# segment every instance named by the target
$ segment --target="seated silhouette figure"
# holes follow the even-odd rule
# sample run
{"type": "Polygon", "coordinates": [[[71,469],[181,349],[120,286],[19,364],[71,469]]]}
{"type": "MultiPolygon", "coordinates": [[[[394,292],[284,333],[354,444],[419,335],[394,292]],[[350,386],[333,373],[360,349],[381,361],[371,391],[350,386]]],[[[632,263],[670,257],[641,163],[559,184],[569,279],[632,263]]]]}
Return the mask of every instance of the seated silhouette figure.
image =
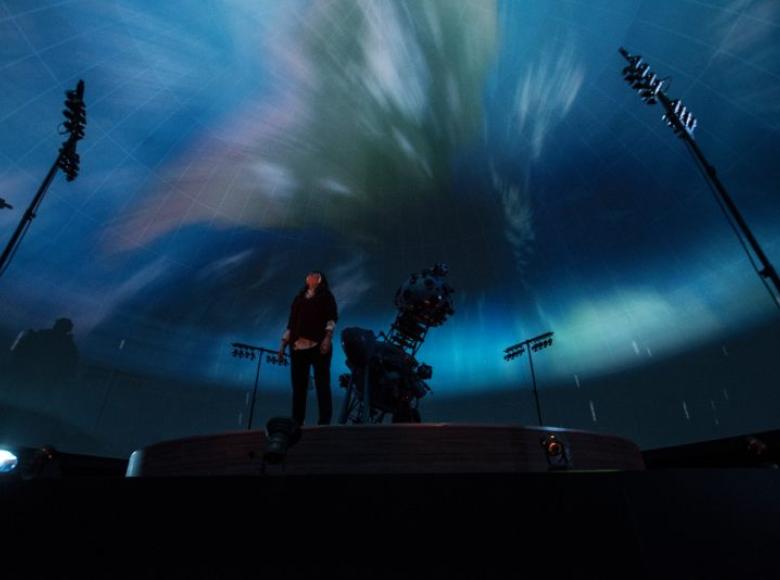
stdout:
{"type": "Polygon", "coordinates": [[[78,379],[79,353],[72,332],[74,325],[69,318],[58,318],[51,328],[38,330],[27,329],[19,334],[11,347],[11,355],[9,367],[11,377],[17,385],[26,384],[62,383],[78,379]]]}

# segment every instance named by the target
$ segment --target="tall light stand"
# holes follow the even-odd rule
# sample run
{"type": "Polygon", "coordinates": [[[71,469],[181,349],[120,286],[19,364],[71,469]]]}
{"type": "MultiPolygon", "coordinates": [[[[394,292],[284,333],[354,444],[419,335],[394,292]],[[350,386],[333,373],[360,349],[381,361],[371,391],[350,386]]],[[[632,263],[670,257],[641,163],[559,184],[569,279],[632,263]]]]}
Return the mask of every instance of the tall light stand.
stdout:
{"type": "Polygon", "coordinates": [[[509,361],[522,355],[527,351],[532,381],[533,390],[536,406],[539,425],[543,427],[543,422],[541,409],[532,358],[532,353],[551,346],[553,342],[553,332],[548,332],[526,340],[506,348],[504,351],[504,360],[509,361]]]}
{"type": "MultiPolygon", "coordinates": [[[[66,91],[65,109],[63,113],[66,120],[62,125],[64,134],[69,134],[68,139],[62,144],[57,157],[29,206],[25,212],[0,257],[0,276],[5,272],[23,237],[37,213],[39,207],[58,170],[61,169],[66,175],[67,182],[73,181],[78,176],[80,159],[76,149],[76,143],[84,137],[86,121],[86,110],[83,98],[84,94],[84,81],[80,79],[75,90],[66,91]]],[[[2,207],[13,208],[4,202],[2,207]]]]}
{"type": "Polygon", "coordinates": [[[232,348],[233,346],[232,357],[249,360],[253,360],[257,359],[257,367],[248,419],[247,430],[251,430],[260,376],[260,369],[263,359],[263,354],[266,354],[266,361],[267,363],[286,367],[289,363],[287,357],[279,358],[278,351],[243,343],[231,343],[232,348]]]}
{"type": "MultiPolygon", "coordinates": [[[[663,90],[664,80],[659,78],[650,69],[649,64],[643,61],[641,55],[630,55],[626,49],[621,47],[618,52],[627,60],[628,64],[623,70],[624,80],[635,90],[646,104],[651,105],[660,102],[665,112],[662,118],[683,141],[689,149],[700,167],[705,178],[722,203],[722,207],[729,213],[761,264],[761,269],[755,268],[760,279],[770,293],[776,306],[780,309],[780,277],[762,249],[733,200],[719,179],[716,170],[707,160],[694,138],[694,132],[698,121],[679,99],[670,99],[663,90]],[[767,279],[774,285],[774,294],[766,284],[767,279]]],[[[748,256],[752,264],[752,258],[748,252],[748,256]]]]}

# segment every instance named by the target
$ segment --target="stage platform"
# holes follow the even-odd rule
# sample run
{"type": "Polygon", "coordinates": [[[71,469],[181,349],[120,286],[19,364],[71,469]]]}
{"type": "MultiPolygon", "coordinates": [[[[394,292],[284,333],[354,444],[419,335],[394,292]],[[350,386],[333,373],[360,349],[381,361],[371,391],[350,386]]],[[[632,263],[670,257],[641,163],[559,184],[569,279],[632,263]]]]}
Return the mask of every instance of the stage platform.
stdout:
{"type": "Polygon", "coordinates": [[[640,450],[632,441],[611,435],[569,429],[490,425],[440,424],[381,424],[304,427],[300,441],[289,449],[284,466],[270,466],[263,461],[267,437],[263,430],[240,431],[162,442],[136,451],[131,456],[127,472],[129,476],[300,475],[351,474],[505,474],[562,470],[643,470],[644,464],[640,450]]]}

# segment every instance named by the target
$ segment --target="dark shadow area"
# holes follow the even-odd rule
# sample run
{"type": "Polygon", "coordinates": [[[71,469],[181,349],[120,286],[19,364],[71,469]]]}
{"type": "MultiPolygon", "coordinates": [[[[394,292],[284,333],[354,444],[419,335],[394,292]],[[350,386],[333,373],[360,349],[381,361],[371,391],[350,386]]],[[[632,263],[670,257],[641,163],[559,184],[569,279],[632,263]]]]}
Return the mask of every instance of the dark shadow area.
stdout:
{"type": "Polygon", "coordinates": [[[717,440],[645,451],[642,455],[647,469],[682,468],[742,468],[753,467],[775,469],[780,469],[780,430],[757,433],[717,440]]]}
{"type": "Polygon", "coordinates": [[[501,475],[398,476],[308,476],[273,478],[194,478],[43,480],[0,483],[0,509],[15,532],[3,547],[15,556],[4,564],[5,578],[49,576],[49,566],[61,577],[99,574],[110,577],[305,577],[329,571],[348,578],[473,577],[651,578],[774,578],[774,547],[780,539],[780,470],[673,470],[656,472],[501,475]],[[29,559],[45,545],[46,559],[29,559]],[[302,533],[301,521],[311,522],[308,533],[302,533]]]}
{"type": "Polygon", "coordinates": [[[71,450],[80,450],[88,453],[103,454],[104,446],[100,440],[91,434],[80,429],[72,419],[56,416],[33,410],[0,404],[0,444],[11,444],[40,447],[49,446],[71,450]]]}
{"type": "Polygon", "coordinates": [[[44,392],[54,383],[64,388],[73,387],[79,381],[80,365],[80,355],[73,336],[74,322],[67,318],[58,318],[50,328],[40,329],[27,329],[19,333],[11,345],[7,357],[2,366],[3,381],[5,388],[18,392],[44,392]]]}

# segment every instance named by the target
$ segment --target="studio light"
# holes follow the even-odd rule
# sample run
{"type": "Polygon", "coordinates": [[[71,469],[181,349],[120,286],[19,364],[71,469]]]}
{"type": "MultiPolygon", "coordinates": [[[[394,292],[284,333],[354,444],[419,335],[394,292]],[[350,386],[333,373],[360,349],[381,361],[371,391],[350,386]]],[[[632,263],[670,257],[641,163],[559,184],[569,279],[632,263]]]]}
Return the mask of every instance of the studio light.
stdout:
{"type": "Polygon", "coordinates": [[[30,448],[0,448],[0,477],[11,477],[25,480],[39,478],[54,478],[61,477],[62,470],[61,459],[61,454],[52,447],[30,448]]]}
{"type": "Polygon", "coordinates": [[[518,357],[525,353],[525,346],[519,346],[515,345],[514,347],[510,347],[505,350],[504,360],[509,361],[514,359],[518,357]]]}
{"type": "Polygon", "coordinates": [[[642,62],[642,58],[638,55],[631,55],[622,47],[619,52],[629,63],[623,70],[624,79],[632,88],[637,91],[641,99],[648,105],[652,105],[660,100],[666,112],[662,117],[679,137],[684,132],[691,137],[698,123],[691,112],[684,106],[680,100],[670,100],[662,91],[664,81],[658,78],[656,74],[651,71],[648,63],[642,62]]]}
{"type": "Polygon", "coordinates": [[[70,135],[69,139],[60,148],[57,166],[65,173],[67,181],[74,181],[79,173],[80,158],[76,150],[76,143],[85,136],[86,112],[84,97],[84,83],[81,79],[77,85],[76,89],[66,91],[65,107],[63,114],[66,120],[63,124],[64,132],[70,135]]]}
{"type": "Polygon", "coordinates": [[[680,100],[673,100],[671,103],[671,112],[664,115],[662,118],[673,130],[677,135],[682,129],[692,135],[697,125],[697,121],[693,116],[692,112],[685,107],[680,100]]]}
{"type": "Polygon", "coordinates": [[[551,470],[568,469],[571,461],[568,447],[564,441],[554,434],[547,434],[541,438],[540,443],[544,451],[549,466],[551,470]]]}
{"type": "Polygon", "coordinates": [[[278,355],[266,355],[266,362],[276,365],[281,366],[289,366],[289,359],[285,357],[280,359],[278,355]]]}
{"type": "Polygon", "coordinates": [[[6,449],[0,449],[0,474],[7,474],[13,472],[17,467],[19,462],[17,456],[12,452],[6,449]]]}
{"type": "Polygon", "coordinates": [[[266,426],[266,445],[264,455],[264,460],[266,463],[276,465],[284,462],[289,448],[299,441],[301,436],[301,429],[297,422],[291,418],[287,417],[276,417],[269,420],[266,426]]]}

